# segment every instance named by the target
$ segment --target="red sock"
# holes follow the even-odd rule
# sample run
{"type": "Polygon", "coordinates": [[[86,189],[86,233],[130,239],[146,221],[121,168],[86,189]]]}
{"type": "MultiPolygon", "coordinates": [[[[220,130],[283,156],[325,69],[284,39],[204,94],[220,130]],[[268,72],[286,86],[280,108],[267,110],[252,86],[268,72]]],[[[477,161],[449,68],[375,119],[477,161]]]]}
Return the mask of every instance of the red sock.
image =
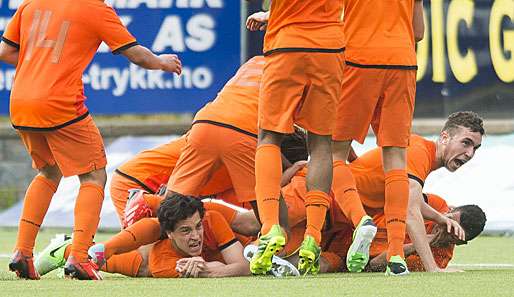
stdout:
{"type": "Polygon", "coordinates": [[[51,180],[41,175],[37,175],[32,181],[27,190],[25,196],[22,214],[20,219],[16,244],[15,249],[20,251],[23,255],[32,256],[32,253],[37,235],[41,224],[45,216],[53,196],[58,186],[51,180]]]}

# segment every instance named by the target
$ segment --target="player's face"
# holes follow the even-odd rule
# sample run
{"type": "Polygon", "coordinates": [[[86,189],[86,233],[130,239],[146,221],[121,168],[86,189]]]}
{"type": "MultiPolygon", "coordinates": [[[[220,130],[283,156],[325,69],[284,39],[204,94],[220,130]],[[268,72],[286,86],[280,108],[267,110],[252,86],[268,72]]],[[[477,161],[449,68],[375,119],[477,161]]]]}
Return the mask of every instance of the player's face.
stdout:
{"type": "Polygon", "coordinates": [[[180,222],[175,226],[175,231],[166,233],[171,240],[173,245],[177,250],[186,255],[193,256],[198,256],[202,253],[203,239],[204,236],[203,231],[203,227],[202,220],[199,213],[197,212],[190,217],[180,222]]]}
{"type": "Polygon", "coordinates": [[[452,135],[445,131],[441,132],[441,142],[443,146],[443,157],[444,167],[453,172],[455,171],[467,162],[472,159],[477,149],[481,146],[482,136],[479,132],[473,132],[464,127],[459,127],[454,130],[452,135]]]}
{"type": "MultiPolygon", "coordinates": [[[[444,247],[448,246],[451,244],[460,245],[458,244],[463,244],[463,242],[453,234],[449,233],[445,230],[445,227],[442,227],[438,225],[436,225],[432,231],[433,234],[438,234],[438,237],[437,241],[439,245],[439,246],[444,247]]],[[[460,212],[452,212],[454,211],[447,213],[446,216],[456,221],[460,224],[460,212]]]]}

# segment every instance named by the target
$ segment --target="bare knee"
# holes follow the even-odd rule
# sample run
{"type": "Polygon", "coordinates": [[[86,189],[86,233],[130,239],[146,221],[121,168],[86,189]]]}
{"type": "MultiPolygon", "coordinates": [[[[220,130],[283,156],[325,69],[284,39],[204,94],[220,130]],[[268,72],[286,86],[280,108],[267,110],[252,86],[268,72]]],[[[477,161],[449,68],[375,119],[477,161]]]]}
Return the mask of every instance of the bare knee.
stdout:
{"type": "Polygon", "coordinates": [[[90,183],[94,183],[102,187],[105,187],[107,176],[105,169],[106,168],[102,168],[90,172],[85,174],[79,175],[79,179],[81,184],[86,182],[90,183]]]}
{"type": "Polygon", "coordinates": [[[58,166],[56,165],[51,166],[51,164],[39,169],[39,174],[48,179],[53,181],[55,184],[59,184],[60,181],[62,177],[62,174],[58,166]]]}
{"type": "Polygon", "coordinates": [[[351,147],[352,140],[347,140],[349,141],[333,141],[332,144],[332,153],[334,161],[342,161],[346,162],[348,158],[351,147]]]}
{"type": "Polygon", "coordinates": [[[405,169],[406,165],[406,149],[402,147],[382,147],[383,155],[383,163],[384,171],[387,172],[391,170],[398,169],[405,169]]]}

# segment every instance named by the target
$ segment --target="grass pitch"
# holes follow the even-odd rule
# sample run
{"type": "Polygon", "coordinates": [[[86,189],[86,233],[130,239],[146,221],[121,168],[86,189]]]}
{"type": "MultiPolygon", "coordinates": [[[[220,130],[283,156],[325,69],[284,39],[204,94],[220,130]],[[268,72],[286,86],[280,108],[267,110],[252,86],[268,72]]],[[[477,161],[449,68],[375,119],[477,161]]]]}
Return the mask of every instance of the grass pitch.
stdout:
{"type": "MultiPolygon", "coordinates": [[[[7,270],[8,259],[15,241],[16,231],[12,229],[0,229],[0,296],[107,296],[111,297],[120,296],[182,296],[186,297],[195,296],[321,296],[407,296],[411,297],[434,296],[514,296],[514,237],[480,237],[467,246],[457,247],[452,264],[467,271],[463,273],[440,274],[414,273],[406,277],[385,277],[382,273],[342,274],[328,274],[315,277],[275,279],[268,277],[250,277],[215,279],[174,279],[128,278],[118,275],[104,274],[106,280],[95,282],[60,279],[54,274],[45,275],[41,281],[33,281],[17,280],[14,275],[7,270]]],[[[35,250],[41,250],[57,230],[45,230],[39,235],[35,250]]],[[[98,234],[96,240],[102,241],[112,234],[98,234]]]]}

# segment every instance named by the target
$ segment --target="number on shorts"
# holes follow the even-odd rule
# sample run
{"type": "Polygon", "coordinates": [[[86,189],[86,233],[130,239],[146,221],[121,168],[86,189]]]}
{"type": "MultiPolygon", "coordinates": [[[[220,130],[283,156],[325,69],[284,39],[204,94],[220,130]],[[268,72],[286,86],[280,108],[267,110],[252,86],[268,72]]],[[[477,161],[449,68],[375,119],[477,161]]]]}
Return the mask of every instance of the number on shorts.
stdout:
{"type": "Polygon", "coordinates": [[[29,33],[27,50],[25,56],[26,61],[30,60],[32,56],[35,47],[42,48],[52,48],[51,62],[55,64],[59,63],[60,58],[71,22],[69,21],[63,21],[60,28],[57,40],[50,40],[45,38],[52,14],[52,11],[47,11],[35,10],[33,22],[32,22],[29,33]]]}

